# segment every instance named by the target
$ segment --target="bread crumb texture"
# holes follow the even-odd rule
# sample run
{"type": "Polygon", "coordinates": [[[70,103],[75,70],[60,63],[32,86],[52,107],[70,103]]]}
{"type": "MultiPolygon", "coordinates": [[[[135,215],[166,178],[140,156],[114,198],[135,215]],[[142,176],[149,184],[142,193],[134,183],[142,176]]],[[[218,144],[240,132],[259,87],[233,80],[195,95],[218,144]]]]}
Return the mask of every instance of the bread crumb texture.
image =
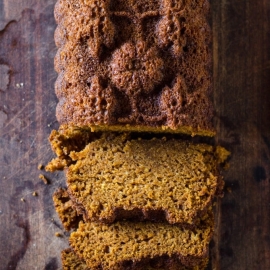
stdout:
{"type": "Polygon", "coordinates": [[[80,222],[78,230],[72,233],[70,237],[70,245],[78,256],[84,260],[90,269],[127,269],[128,266],[136,266],[136,263],[145,265],[150,262],[165,263],[171,264],[180,263],[187,267],[193,267],[199,264],[203,259],[207,259],[209,242],[212,235],[213,227],[213,215],[210,213],[203,217],[199,225],[193,230],[189,230],[183,229],[178,226],[161,223],[141,222],[118,222],[110,225],[80,222]]]}
{"type": "Polygon", "coordinates": [[[103,134],[100,138],[90,143],[80,152],[70,151],[70,156],[74,164],[70,165],[66,171],[66,175],[69,194],[79,207],[83,207],[85,218],[89,220],[110,223],[118,219],[138,218],[152,220],[166,220],[170,223],[194,224],[198,217],[206,211],[215,195],[220,195],[223,185],[223,181],[218,172],[219,158],[215,158],[218,153],[214,147],[203,144],[192,144],[184,141],[173,139],[131,139],[126,135],[103,134]]]}
{"type": "Polygon", "coordinates": [[[66,190],[61,188],[54,193],[53,198],[55,208],[62,223],[64,228],[66,231],[70,231],[72,228],[76,228],[77,227],[79,222],[82,218],[78,215],[76,211],[73,207],[72,203],[66,190]]]}
{"type": "Polygon", "coordinates": [[[74,252],[70,248],[62,251],[61,255],[62,263],[63,270],[90,270],[90,268],[88,268],[84,261],[78,258],[74,252]]]}

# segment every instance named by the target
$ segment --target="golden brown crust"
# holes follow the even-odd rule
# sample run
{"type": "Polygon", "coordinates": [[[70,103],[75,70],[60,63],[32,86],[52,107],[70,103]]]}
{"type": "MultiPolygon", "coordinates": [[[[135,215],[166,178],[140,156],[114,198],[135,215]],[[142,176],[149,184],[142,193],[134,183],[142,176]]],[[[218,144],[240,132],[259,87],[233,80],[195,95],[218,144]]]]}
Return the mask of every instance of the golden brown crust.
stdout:
{"type": "Polygon", "coordinates": [[[210,44],[211,34],[207,19],[209,5],[207,0],[189,0],[185,1],[165,0],[136,1],[130,0],[115,0],[112,5],[110,0],[95,1],[91,0],[84,1],[80,0],[58,0],[55,10],[55,16],[58,26],[55,35],[55,40],[59,49],[55,59],[55,68],[59,75],[56,84],[56,93],[59,99],[57,110],[57,117],[60,123],[91,127],[96,129],[100,126],[104,129],[111,129],[111,125],[120,129],[144,131],[150,128],[153,132],[165,130],[174,132],[212,136],[214,133],[211,121],[213,110],[210,98],[212,84],[211,79],[211,59],[210,44]]]}

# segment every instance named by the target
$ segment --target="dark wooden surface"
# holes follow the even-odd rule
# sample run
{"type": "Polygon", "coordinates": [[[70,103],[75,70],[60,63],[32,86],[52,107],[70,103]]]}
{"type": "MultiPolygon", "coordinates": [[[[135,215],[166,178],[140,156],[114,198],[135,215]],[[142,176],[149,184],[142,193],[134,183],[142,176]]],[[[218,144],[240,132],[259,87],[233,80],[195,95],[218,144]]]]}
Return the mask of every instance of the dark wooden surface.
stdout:
{"type": "MultiPolygon", "coordinates": [[[[56,98],[53,87],[56,75],[53,69],[53,58],[56,52],[53,37],[55,26],[53,15],[54,0],[35,1],[31,0],[0,0],[0,222],[0,269],[20,269],[24,270],[37,269],[61,269],[59,258],[60,250],[67,246],[67,236],[58,239],[54,234],[62,231],[59,221],[52,206],[51,196],[54,190],[63,183],[63,176],[60,172],[56,177],[45,173],[51,180],[51,185],[46,185],[37,177],[41,173],[37,168],[39,163],[46,164],[52,156],[47,138],[52,128],[58,127],[55,117],[56,98]],[[39,193],[37,197],[31,195],[35,191],[39,193]]],[[[270,270],[270,112],[270,0],[212,0],[212,6],[214,66],[214,81],[215,87],[214,96],[216,111],[215,120],[218,132],[217,142],[228,148],[232,153],[230,169],[225,173],[226,187],[225,197],[218,203],[219,213],[217,219],[218,227],[212,246],[212,269],[233,270],[270,270]]]]}

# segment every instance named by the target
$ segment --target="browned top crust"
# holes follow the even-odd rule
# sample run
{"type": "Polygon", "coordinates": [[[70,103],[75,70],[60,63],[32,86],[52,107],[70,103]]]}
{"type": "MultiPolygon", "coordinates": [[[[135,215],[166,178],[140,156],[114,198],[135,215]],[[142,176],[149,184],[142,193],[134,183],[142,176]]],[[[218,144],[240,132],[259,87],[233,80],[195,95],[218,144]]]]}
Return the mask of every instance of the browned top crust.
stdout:
{"type": "Polygon", "coordinates": [[[209,5],[207,0],[99,0],[58,0],[55,10],[55,17],[58,24],[55,34],[55,40],[59,49],[55,59],[55,68],[59,74],[56,84],[56,93],[59,99],[57,110],[57,118],[61,124],[67,124],[92,127],[94,130],[103,129],[149,131],[161,131],[195,134],[210,136],[214,135],[211,121],[213,108],[209,97],[211,90],[211,53],[209,47],[211,34],[207,20],[209,5]]]}

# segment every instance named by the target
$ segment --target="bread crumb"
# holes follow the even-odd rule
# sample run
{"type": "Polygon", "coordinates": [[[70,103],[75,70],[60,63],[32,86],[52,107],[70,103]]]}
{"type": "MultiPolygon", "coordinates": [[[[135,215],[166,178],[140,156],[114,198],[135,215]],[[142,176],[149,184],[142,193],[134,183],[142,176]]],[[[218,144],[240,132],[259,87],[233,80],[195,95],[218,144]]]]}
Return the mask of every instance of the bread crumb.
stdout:
{"type": "Polygon", "coordinates": [[[34,196],[38,196],[38,194],[35,190],[32,194],[34,196]]]}
{"type": "Polygon", "coordinates": [[[39,164],[38,167],[39,170],[42,170],[44,166],[41,164],[39,164]]]}
{"type": "Polygon", "coordinates": [[[57,237],[62,237],[62,234],[58,232],[56,232],[55,235],[57,237]]]}
{"type": "Polygon", "coordinates": [[[23,198],[20,199],[22,200],[20,201],[25,202],[25,199],[23,198]]]}
{"type": "Polygon", "coordinates": [[[230,163],[226,162],[223,167],[224,170],[229,170],[230,166],[230,163]]]}
{"type": "Polygon", "coordinates": [[[48,180],[44,175],[40,174],[39,177],[44,183],[44,184],[48,185],[46,184],[49,184],[49,181],[48,180]]]}

